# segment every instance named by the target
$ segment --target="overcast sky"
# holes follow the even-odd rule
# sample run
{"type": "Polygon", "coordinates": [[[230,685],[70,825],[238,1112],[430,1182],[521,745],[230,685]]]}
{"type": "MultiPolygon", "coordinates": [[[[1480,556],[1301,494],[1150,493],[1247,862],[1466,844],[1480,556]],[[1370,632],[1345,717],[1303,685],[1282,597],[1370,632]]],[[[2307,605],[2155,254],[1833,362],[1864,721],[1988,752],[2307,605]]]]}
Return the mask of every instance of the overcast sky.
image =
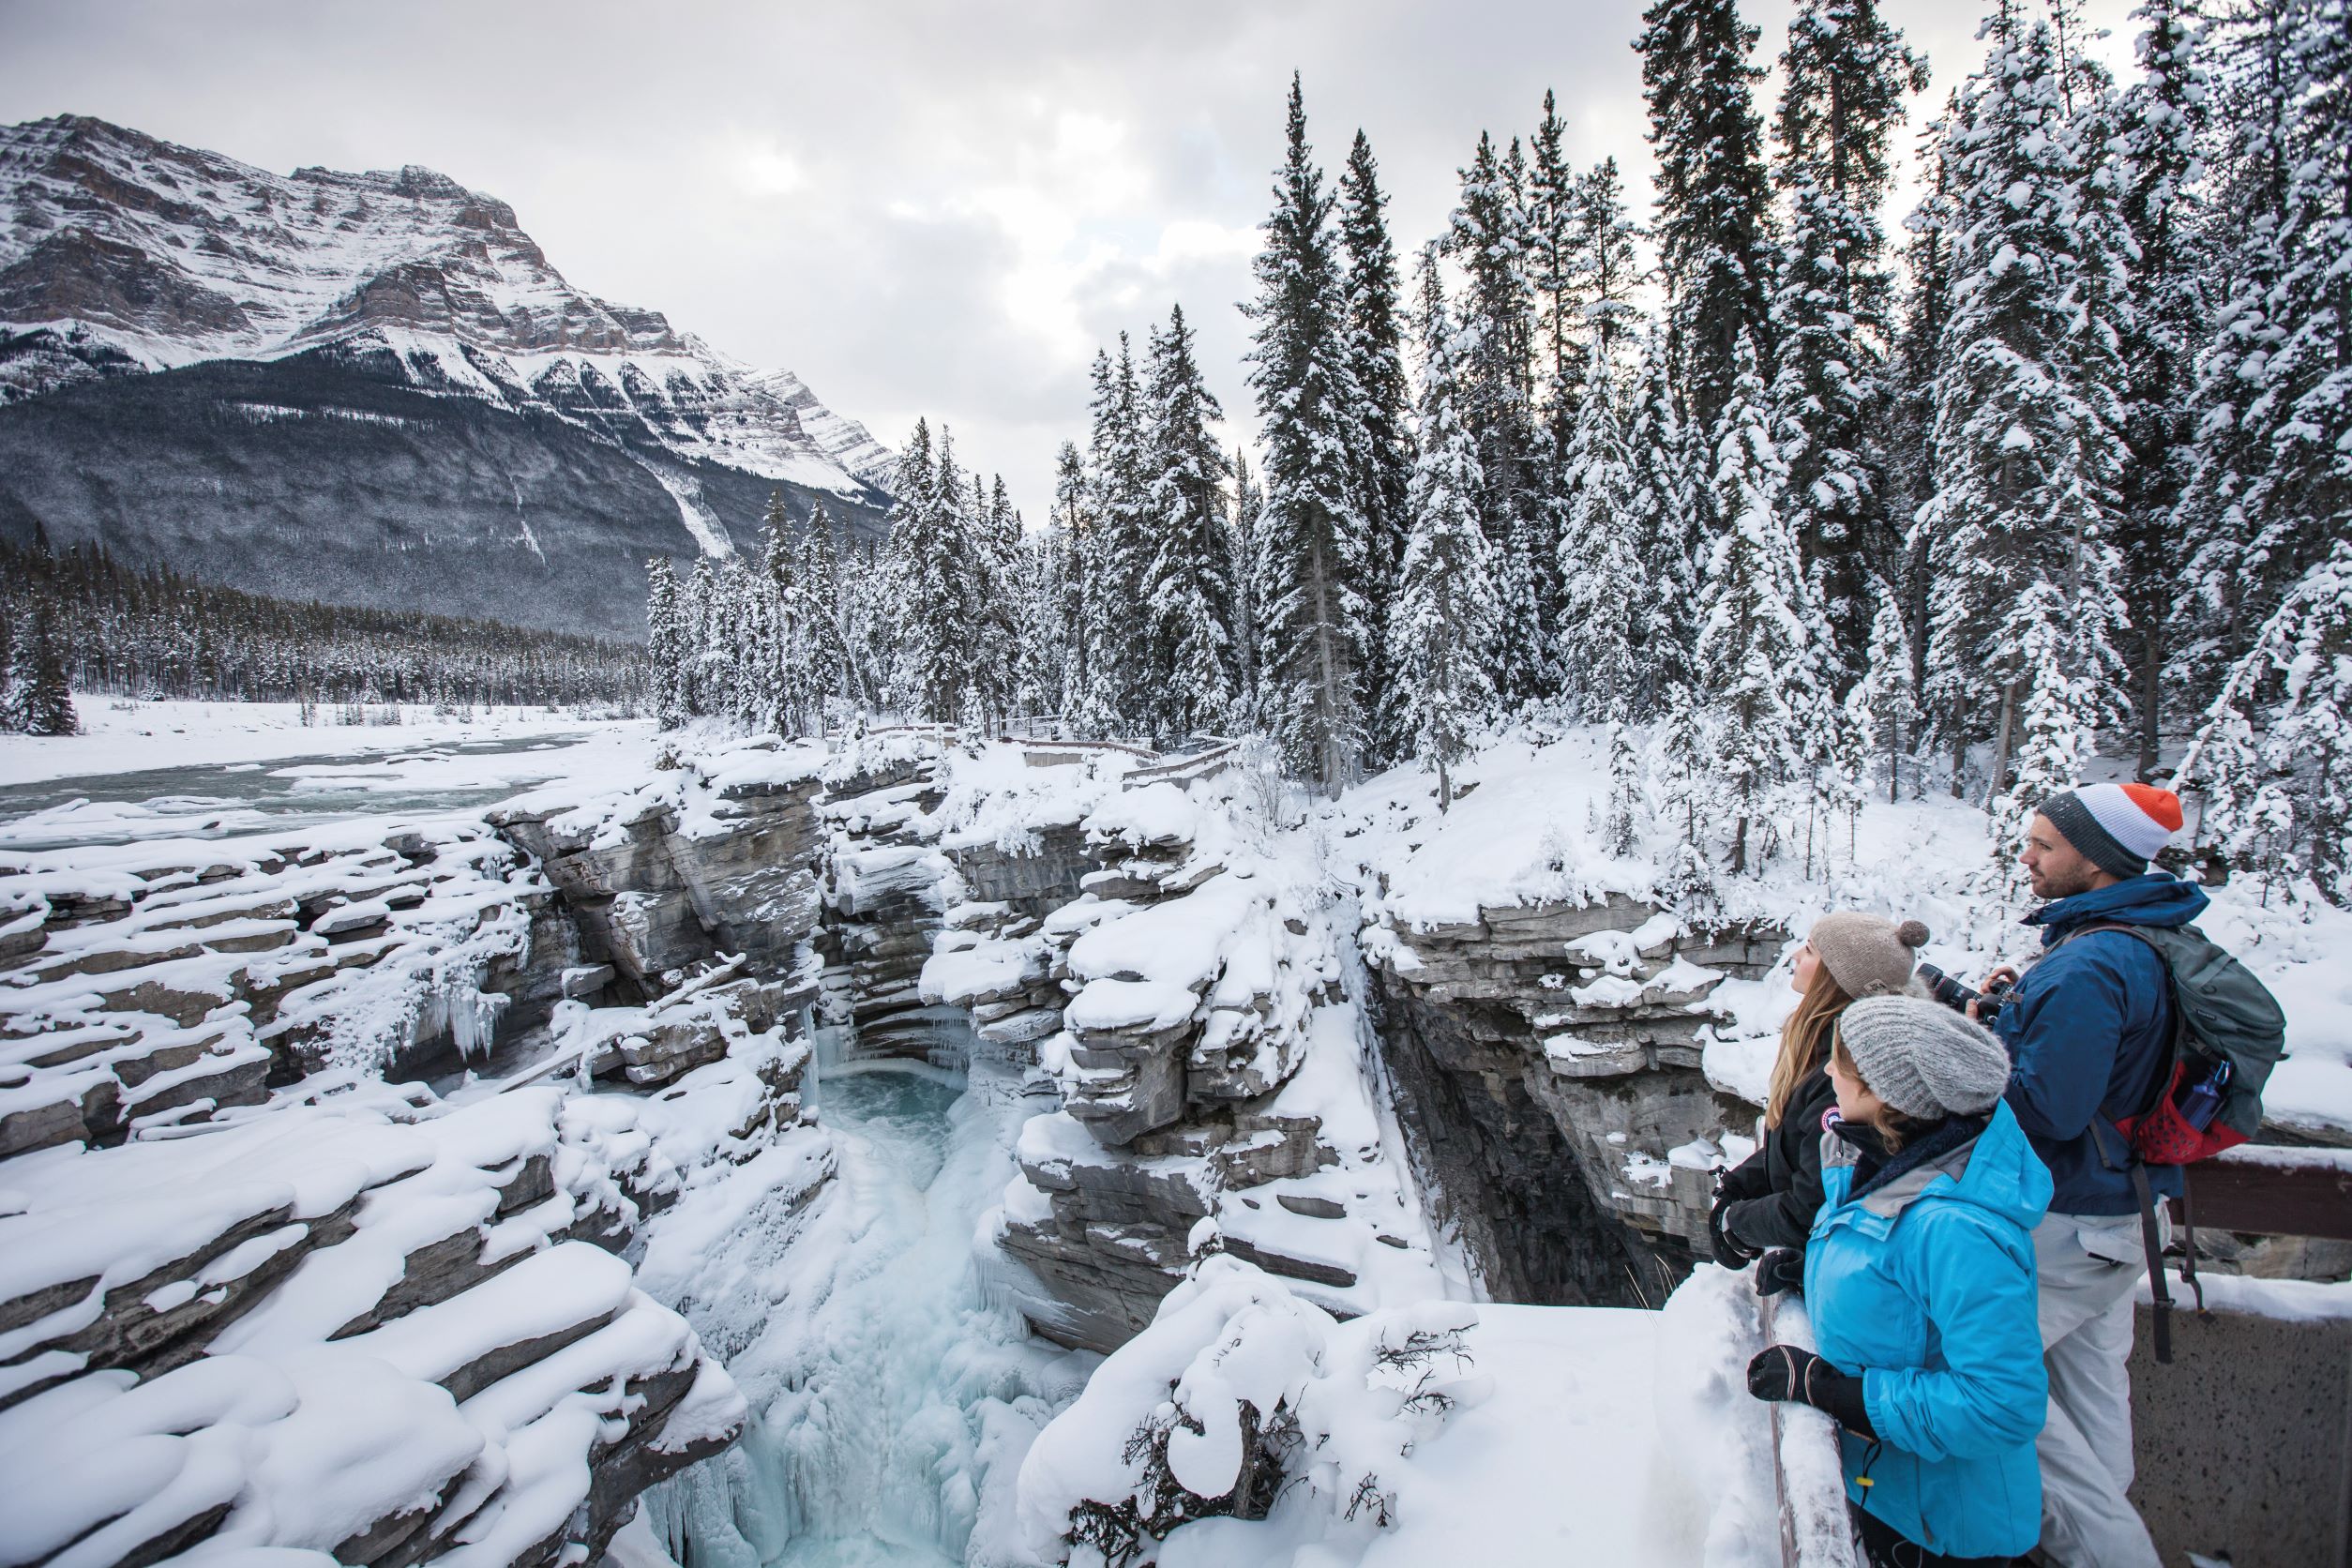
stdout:
{"type": "MultiPolygon", "coordinates": [[[[258,0],[0,0],[0,122],[82,112],[283,173],[304,163],[355,170],[421,163],[508,202],[560,271],[594,294],[650,309],[743,359],[796,369],[824,400],[896,446],[919,414],[952,424],[965,462],[1003,473],[1033,519],[1048,505],[1053,450],[1086,432],[1087,369],[1096,345],[1184,306],[1201,334],[1206,371],[1240,433],[1250,428],[1238,311],[1282,143],[1284,97],[1292,68],[1304,70],[1311,140],[1334,172],[1361,126],[1380,160],[1400,254],[1439,230],[1481,128],[1503,138],[1532,127],[1545,87],[1557,90],[1578,167],[1614,153],[1646,219],[1650,170],[1635,37],[1644,0],[1109,4],[830,0],[830,4],[402,3],[258,0]]],[[[1977,0],[1885,0],[1885,9],[1929,57],[1936,78],[1911,127],[1978,63],[1977,0]]],[[[1793,0],[1743,0],[1766,62],[1777,59],[1793,0]]],[[[2111,62],[2130,60],[2129,0],[2090,0],[2111,62]]]]}

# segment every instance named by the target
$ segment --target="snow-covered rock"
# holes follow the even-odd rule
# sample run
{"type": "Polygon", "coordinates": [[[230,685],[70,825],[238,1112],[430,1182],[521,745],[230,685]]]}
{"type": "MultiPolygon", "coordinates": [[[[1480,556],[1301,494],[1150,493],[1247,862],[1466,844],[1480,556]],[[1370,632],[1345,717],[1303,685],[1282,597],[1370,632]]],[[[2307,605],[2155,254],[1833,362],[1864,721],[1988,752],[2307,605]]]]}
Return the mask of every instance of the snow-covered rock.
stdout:
{"type": "Polygon", "coordinates": [[[631,1266],[673,1208],[690,1231],[712,1207],[807,1208],[832,1175],[832,1144],[803,1114],[801,1012],[815,990],[815,752],[715,743],[626,782],[544,789],[482,819],[366,820],[301,836],[140,840],[22,854],[0,875],[0,1560],[112,1563],[270,1547],[393,1568],[430,1559],[490,1567],[593,1560],[647,1486],[733,1440],[748,1412],[734,1384],[679,1314],[633,1283],[631,1266]],[[438,1086],[385,1078],[430,1069],[438,1086]]]}

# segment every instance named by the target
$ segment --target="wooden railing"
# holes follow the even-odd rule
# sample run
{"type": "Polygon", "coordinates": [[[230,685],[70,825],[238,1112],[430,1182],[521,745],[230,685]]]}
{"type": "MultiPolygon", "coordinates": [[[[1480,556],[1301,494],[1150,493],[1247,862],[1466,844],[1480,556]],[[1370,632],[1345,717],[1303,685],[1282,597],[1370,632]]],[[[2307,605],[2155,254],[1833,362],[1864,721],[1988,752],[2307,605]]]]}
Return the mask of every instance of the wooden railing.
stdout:
{"type": "Polygon", "coordinates": [[[2187,1174],[2190,1201],[2187,1214],[2177,1200],[2171,1207],[2176,1223],[2190,1217],[2203,1229],[2352,1241],[2352,1149],[2248,1145],[2190,1168],[2187,1174]]]}

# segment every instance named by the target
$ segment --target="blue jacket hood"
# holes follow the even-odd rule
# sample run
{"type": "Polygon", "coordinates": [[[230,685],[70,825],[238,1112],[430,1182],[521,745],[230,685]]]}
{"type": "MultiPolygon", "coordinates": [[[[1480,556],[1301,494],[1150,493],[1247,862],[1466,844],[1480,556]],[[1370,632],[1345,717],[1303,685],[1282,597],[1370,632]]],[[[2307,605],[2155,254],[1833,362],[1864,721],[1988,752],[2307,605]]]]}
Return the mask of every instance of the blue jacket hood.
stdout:
{"type": "Polygon", "coordinates": [[[2151,871],[2135,878],[2052,902],[2026,916],[2026,923],[2043,927],[2045,943],[2057,942],[2070,928],[2088,922],[2113,920],[2153,927],[2177,927],[2193,923],[2209,906],[2209,900],[2202,888],[2164,872],[2151,871]]]}
{"type": "MultiPolygon", "coordinates": [[[[2044,1216],[2054,1189],[2049,1172],[2035,1153],[2011,1108],[2003,1102],[1996,1106],[1990,1123],[1972,1147],[1966,1169],[1941,1195],[1951,1201],[1970,1204],[2030,1231],[2044,1216]]],[[[1923,1197],[1939,1191],[1932,1183],[1923,1197]]]]}
{"type": "MultiPolygon", "coordinates": [[[[1870,1234],[1883,1236],[1904,1211],[1922,1201],[1937,1200],[1968,1205],[2029,1232],[2043,1218],[2053,1194],[2052,1179],[2008,1105],[1998,1102],[1983,1134],[1953,1154],[1931,1162],[1862,1197],[1853,1207],[1862,1211],[1853,1221],[1870,1234]]],[[[1851,1168],[1841,1164],[1832,1197],[1842,1204],[1851,1187],[1851,1168]]]]}

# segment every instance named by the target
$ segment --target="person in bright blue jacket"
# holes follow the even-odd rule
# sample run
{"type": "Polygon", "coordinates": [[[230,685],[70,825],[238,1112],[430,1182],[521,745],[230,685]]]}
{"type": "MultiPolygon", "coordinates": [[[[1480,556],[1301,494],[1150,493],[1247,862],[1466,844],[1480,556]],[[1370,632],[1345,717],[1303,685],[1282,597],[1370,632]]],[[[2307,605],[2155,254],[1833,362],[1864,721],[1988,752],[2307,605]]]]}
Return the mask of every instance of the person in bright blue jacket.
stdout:
{"type": "Polygon", "coordinates": [[[1847,1493],[1870,1560],[1890,1568],[1964,1568],[2008,1563],[2034,1546],[2042,1530],[2041,1481],[2034,1445],[2047,1408],[2031,1234],[2050,1200],[2051,1179],[2001,1095],[2011,1065],[2002,1046],[1982,1028],[1925,999],[1892,997],[1856,1002],[1840,1019],[1830,1062],[1840,1116],[1823,1135],[1824,1199],[1805,1252],[1804,1294],[1819,1352],[1773,1344],[1750,1362],[1748,1386],[1758,1398],[1808,1402],[1838,1421],[1847,1493]]]}

